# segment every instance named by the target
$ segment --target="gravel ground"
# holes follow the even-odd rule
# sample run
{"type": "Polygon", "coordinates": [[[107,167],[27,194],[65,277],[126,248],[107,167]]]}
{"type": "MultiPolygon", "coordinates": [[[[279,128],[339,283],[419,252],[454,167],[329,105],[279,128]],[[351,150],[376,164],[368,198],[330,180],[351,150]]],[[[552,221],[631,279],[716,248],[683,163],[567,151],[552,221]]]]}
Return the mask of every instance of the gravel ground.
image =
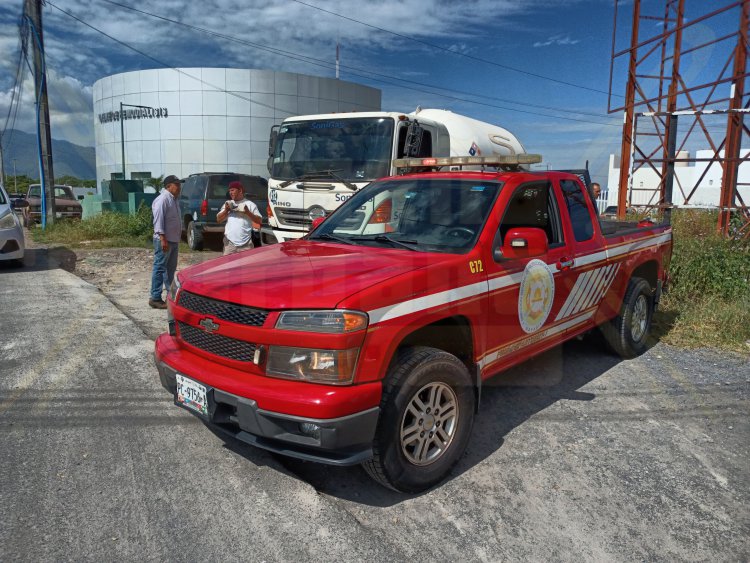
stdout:
{"type": "MultiPolygon", "coordinates": [[[[374,485],[360,468],[335,468],[274,456],[270,458],[312,492],[301,497],[302,504],[326,500],[326,514],[345,515],[361,529],[362,537],[383,541],[384,553],[399,554],[400,558],[484,561],[513,560],[606,561],[748,561],[750,557],[750,419],[747,412],[750,393],[750,358],[706,349],[684,350],[658,343],[639,358],[624,362],[602,351],[602,341],[594,334],[581,341],[571,341],[499,376],[486,384],[469,448],[451,477],[434,489],[416,496],[400,495],[374,485]]],[[[147,308],[152,255],[148,249],[66,250],[30,250],[27,266],[46,255],[95,286],[151,340],[165,330],[165,312],[147,308]]],[[[250,468],[268,455],[230,440],[226,447],[250,468]]],[[[179,268],[219,255],[216,250],[201,253],[181,252],[179,268]]],[[[200,440],[221,440],[201,428],[200,440]]],[[[325,559],[319,551],[311,559],[325,559]]],[[[335,536],[336,528],[323,528],[335,536]]],[[[328,518],[321,514],[319,526],[328,518]]]]}

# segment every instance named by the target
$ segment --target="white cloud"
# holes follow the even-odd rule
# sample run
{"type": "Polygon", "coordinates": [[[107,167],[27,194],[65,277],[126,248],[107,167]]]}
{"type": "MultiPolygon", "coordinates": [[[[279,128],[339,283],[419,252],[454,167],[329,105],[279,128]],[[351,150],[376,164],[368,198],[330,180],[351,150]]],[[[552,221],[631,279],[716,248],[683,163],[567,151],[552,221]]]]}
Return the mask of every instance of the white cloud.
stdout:
{"type": "Polygon", "coordinates": [[[538,47],[555,46],[563,46],[574,45],[580,42],[580,39],[575,39],[571,38],[570,34],[558,34],[551,37],[544,41],[538,41],[533,43],[533,47],[538,48],[538,47]]]}

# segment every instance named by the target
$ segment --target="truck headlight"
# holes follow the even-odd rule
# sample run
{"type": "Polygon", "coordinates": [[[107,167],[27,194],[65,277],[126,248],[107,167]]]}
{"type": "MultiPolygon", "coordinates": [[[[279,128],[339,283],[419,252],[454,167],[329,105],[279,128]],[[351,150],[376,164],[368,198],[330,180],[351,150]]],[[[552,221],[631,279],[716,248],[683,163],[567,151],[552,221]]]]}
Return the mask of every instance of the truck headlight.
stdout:
{"type": "Polygon", "coordinates": [[[181,288],[181,284],[177,273],[175,273],[174,277],[169,289],[168,296],[169,299],[176,303],[176,299],[178,292],[181,288]]]}
{"type": "Polygon", "coordinates": [[[343,350],[330,350],[277,346],[270,346],[269,349],[266,370],[267,375],[310,382],[337,385],[344,385],[352,382],[359,351],[358,348],[343,350]]]}
{"type": "Polygon", "coordinates": [[[276,324],[276,329],[326,333],[344,333],[356,331],[366,328],[368,324],[368,314],[358,311],[338,310],[299,310],[281,312],[276,324]]]}

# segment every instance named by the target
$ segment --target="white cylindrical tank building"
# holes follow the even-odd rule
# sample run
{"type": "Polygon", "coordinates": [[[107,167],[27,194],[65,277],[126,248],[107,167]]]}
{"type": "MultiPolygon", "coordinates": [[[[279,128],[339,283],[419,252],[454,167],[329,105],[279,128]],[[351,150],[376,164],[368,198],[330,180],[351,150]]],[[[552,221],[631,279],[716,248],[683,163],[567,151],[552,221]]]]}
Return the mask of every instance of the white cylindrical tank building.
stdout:
{"type": "Polygon", "coordinates": [[[97,80],[93,85],[96,155],[97,185],[122,172],[124,155],[125,178],[174,174],[182,177],[205,171],[220,172],[227,171],[267,176],[268,141],[271,128],[288,116],[349,111],[379,111],[381,107],[381,90],[345,81],[293,73],[251,69],[215,68],[181,68],[136,71],[117,74],[97,80]]]}

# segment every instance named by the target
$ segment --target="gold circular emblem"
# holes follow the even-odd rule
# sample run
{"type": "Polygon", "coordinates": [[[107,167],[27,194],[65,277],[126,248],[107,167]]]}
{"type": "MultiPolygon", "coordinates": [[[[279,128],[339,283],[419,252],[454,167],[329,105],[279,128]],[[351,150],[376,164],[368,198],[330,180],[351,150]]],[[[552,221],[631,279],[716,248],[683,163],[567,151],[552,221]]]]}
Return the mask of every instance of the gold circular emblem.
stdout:
{"type": "Polygon", "coordinates": [[[520,288],[518,304],[518,315],[521,326],[525,332],[530,333],[537,331],[544,324],[551,310],[554,298],[554,281],[552,273],[546,263],[535,258],[526,264],[520,288]]]}

